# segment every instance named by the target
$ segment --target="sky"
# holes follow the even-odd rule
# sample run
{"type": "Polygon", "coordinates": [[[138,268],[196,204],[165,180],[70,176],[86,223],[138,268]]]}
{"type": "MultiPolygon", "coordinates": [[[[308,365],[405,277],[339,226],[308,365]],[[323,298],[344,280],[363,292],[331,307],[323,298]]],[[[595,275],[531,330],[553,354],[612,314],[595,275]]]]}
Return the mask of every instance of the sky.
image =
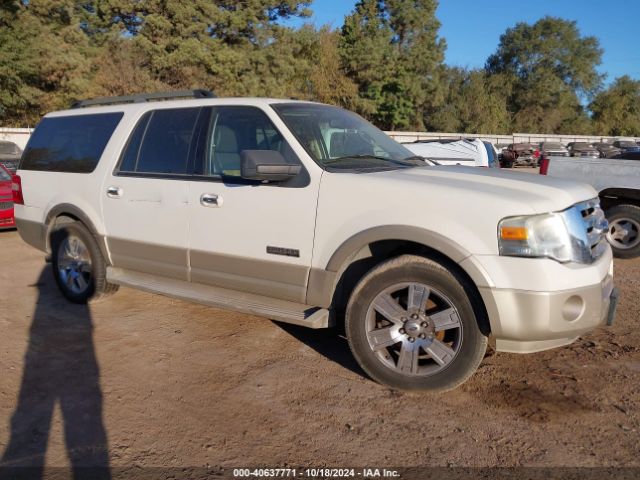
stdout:
{"type": "MultiPolygon", "coordinates": [[[[439,33],[446,41],[445,62],[450,65],[472,68],[482,67],[489,55],[495,52],[501,33],[518,22],[533,23],[546,14],[576,21],[581,34],[597,36],[604,51],[599,71],[606,75],[605,83],[609,83],[618,77],[626,74],[640,80],[640,0],[440,0],[436,15],[442,24],[439,33]]],[[[310,19],[300,20],[295,18],[287,23],[295,26],[310,22],[318,26],[328,24],[335,28],[341,28],[344,18],[353,8],[356,0],[313,0],[311,7],[314,13],[310,19]]]]}

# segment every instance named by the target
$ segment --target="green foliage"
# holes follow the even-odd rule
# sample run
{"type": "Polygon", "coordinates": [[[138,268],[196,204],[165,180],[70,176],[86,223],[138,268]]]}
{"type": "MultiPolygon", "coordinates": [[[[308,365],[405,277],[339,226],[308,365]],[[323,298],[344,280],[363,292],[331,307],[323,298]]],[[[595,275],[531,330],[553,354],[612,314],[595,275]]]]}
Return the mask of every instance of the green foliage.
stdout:
{"type": "Polygon", "coordinates": [[[47,111],[64,106],[88,85],[90,66],[88,59],[89,47],[87,39],[81,28],[74,2],[32,0],[26,3],[16,1],[0,3],[0,117],[5,125],[32,125],[47,111]]]}
{"type": "Polygon", "coordinates": [[[461,132],[474,134],[489,133],[501,134],[511,133],[511,118],[506,104],[508,93],[508,85],[505,89],[505,79],[498,75],[489,75],[481,70],[468,71],[460,68],[445,68],[442,75],[442,83],[444,87],[444,96],[441,100],[427,115],[427,125],[429,130],[446,132],[461,132]]]}
{"type": "Polygon", "coordinates": [[[594,125],[597,131],[607,135],[620,136],[640,136],[640,81],[632,79],[628,76],[623,76],[616,79],[614,83],[607,89],[596,96],[589,107],[593,114],[594,125]]]}
{"type": "Polygon", "coordinates": [[[362,0],[356,4],[353,14],[346,17],[341,36],[340,49],[347,74],[358,86],[359,93],[363,100],[360,104],[360,111],[381,126],[388,129],[408,128],[423,129],[423,116],[429,99],[437,87],[436,74],[443,60],[445,43],[436,36],[440,24],[435,17],[436,2],[432,0],[362,0]]]}
{"type": "Polygon", "coordinates": [[[282,26],[283,18],[309,16],[311,1],[285,0],[195,0],[187,2],[172,0],[0,0],[0,125],[5,126],[33,125],[47,111],[67,107],[73,99],[185,88],[210,88],[221,96],[259,96],[312,99],[353,109],[385,129],[456,131],[470,133],[509,133],[516,131],[551,133],[595,133],[618,135],[640,135],[640,83],[624,76],[600,94],[602,76],[596,72],[602,53],[596,38],[581,36],[574,22],[546,16],[532,25],[520,23],[505,32],[495,53],[488,59],[484,70],[468,70],[444,66],[445,41],[437,35],[440,25],[435,15],[437,0],[359,0],[339,31],[307,25],[295,29],[282,26]],[[582,104],[590,99],[589,111],[582,104]]]}
{"type": "Polygon", "coordinates": [[[492,75],[502,75],[506,83],[512,87],[507,106],[513,114],[513,130],[518,131],[549,133],[586,133],[589,128],[589,120],[579,98],[592,96],[600,87],[603,78],[595,69],[601,62],[602,51],[596,37],[582,37],[575,22],[553,17],[544,17],[532,25],[520,23],[506,31],[500,38],[498,49],[486,62],[486,71],[492,75]]]}

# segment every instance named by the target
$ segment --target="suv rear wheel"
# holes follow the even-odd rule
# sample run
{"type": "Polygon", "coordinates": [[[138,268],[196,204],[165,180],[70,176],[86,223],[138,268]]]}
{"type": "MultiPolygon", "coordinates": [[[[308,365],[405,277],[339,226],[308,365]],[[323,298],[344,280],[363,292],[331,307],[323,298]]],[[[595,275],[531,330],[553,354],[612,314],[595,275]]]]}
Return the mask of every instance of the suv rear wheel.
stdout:
{"type": "Polygon", "coordinates": [[[454,275],[440,264],[420,256],[404,255],[378,265],[363,278],[353,292],[346,311],[346,333],[352,352],[362,368],[374,380],[398,389],[440,391],[453,389],[465,381],[475,372],[486,351],[487,339],[479,329],[471,302],[464,287],[454,275]]]}
{"type": "Polygon", "coordinates": [[[102,298],[117,291],[119,286],[106,282],[106,263],[95,239],[85,226],[78,222],[63,224],[51,233],[52,264],[55,280],[62,293],[70,302],[82,304],[102,298]]]}

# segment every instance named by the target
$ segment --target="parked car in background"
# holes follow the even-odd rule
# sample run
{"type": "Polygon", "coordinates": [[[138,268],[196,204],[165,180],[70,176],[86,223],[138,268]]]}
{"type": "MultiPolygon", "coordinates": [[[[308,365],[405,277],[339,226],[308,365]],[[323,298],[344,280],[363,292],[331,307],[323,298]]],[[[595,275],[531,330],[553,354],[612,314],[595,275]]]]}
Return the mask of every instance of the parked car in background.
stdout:
{"type": "Polygon", "coordinates": [[[517,143],[513,144],[509,144],[507,148],[502,153],[502,159],[501,166],[504,168],[511,168],[515,166],[533,166],[537,165],[540,153],[534,144],[528,143],[517,143]]]}
{"type": "Polygon", "coordinates": [[[597,142],[592,145],[600,152],[600,158],[610,158],[623,152],[622,150],[612,145],[612,143],[604,142],[597,142]]]}
{"type": "Polygon", "coordinates": [[[16,171],[21,157],[22,151],[18,145],[13,142],[7,141],[0,141],[0,164],[4,165],[11,174],[14,174],[16,171]]]}
{"type": "MultiPolygon", "coordinates": [[[[580,181],[592,185],[598,192],[599,200],[609,224],[609,228],[605,230],[607,239],[611,245],[615,256],[622,258],[632,258],[640,256],[640,162],[633,161],[628,158],[615,159],[609,158],[603,159],[544,157],[541,163],[540,173],[547,176],[580,181]]],[[[627,155],[640,155],[639,151],[627,155]]],[[[595,228],[589,234],[595,232],[595,228]]]]}
{"type": "Polygon", "coordinates": [[[600,154],[599,150],[592,144],[587,142],[570,142],[567,146],[567,148],[571,157],[578,157],[599,158],[600,154]]]}
{"type": "Polygon", "coordinates": [[[569,157],[570,155],[569,151],[565,146],[558,142],[540,142],[540,153],[541,157],[556,156],[565,157],[569,157]]]}
{"type": "Polygon", "coordinates": [[[417,155],[436,162],[441,165],[462,165],[493,168],[499,166],[498,158],[492,144],[478,139],[463,139],[459,140],[451,139],[443,139],[439,140],[430,140],[418,141],[402,145],[417,155]]]}
{"type": "Polygon", "coordinates": [[[0,229],[13,228],[15,227],[14,211],[14,207],[12,199],[12,178],[10,173],[4,166],[0,165],[0,229]]]}
{"type": "Polygon", "coordinates": [[[635,151],[637,152],[622,153],[614,156],[613,159],[630,160],[640,160],[640,151],[635,151]]]}
{"type": "Polygon", "coordinates": [[[613,145],[621,150],[621,153],[633,152],[640,151],[640,147],[635,141],[625,140],[617,140],[613,142],[613,145]]]}

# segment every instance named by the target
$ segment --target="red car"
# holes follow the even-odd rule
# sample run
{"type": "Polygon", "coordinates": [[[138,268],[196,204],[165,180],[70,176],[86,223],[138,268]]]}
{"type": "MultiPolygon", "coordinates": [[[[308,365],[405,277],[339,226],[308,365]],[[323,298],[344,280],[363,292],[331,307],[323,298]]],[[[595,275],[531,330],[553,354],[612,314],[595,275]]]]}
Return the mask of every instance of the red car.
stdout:
{"type": "Polygon", "coordinates": [[[11,228],[15,228],[14,209],[12,198],[12,176],[4,166],[0,164],[0,229],[11,228]]]}

